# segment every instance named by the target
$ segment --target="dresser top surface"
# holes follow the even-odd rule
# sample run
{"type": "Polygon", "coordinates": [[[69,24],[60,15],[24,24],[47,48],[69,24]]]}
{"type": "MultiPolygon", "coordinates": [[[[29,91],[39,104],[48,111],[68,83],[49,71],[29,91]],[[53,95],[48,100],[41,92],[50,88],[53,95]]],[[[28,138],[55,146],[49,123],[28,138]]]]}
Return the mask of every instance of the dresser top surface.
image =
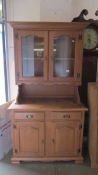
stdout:
{"type": "Polygon", "coordinates": [[[50,110],[57,111],[70,111],[68,110],[73,111],[87,111],[87,108],[85,107],[81,104],[76,103],[72,100],[66,99],[44,99],[46,98],[42,99],[35,99],[34,97],[34,99],[27,101],[27,100],[25,101],[24,99],[24,103],[20,104],[16,104],[15,100],[12,104],[11,104],[9,108],[10,110],[21,111],[21,110],[24,111],[45,111],[47,110],[52,111],[50,110]]]}

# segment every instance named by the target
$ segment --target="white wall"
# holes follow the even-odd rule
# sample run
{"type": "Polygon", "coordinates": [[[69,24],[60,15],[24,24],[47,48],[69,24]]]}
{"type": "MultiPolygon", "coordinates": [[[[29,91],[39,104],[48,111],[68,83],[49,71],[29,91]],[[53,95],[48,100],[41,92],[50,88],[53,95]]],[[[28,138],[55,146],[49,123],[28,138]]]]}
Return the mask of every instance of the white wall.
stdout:
{"type": "Polygon", "coordinates": [[[72,0],[40,0],[40,20],[43,21],[63,21],[61,22],[65,21],[63,22],[71,21],[72,19],[72,0]]]}
{"type": "Polygon", "coordinates": [[[40,0],[6,0],[7,4],[7,17],[8,15],[7,20],[10,21],[39,21],[40,19],[40,0]]]}
{"type": "MultiPolygon", "coordinates": [[[[7,21],[39,21],[40,19],[40,0],[6,0],[7,8],[7,21]]],[[[15,84],[15,73],[14,56],[14,48],[13,35],[13,31],[10,25],[8,24],[7,28],[8,38],[8,52],[9,68],[9,73],[10,79],[9,77],[10,84],[9,82],[10,86],[10,95],[11,99],[15,98],[17,94],[17,86],[15,84]]]]}
{"type": "Polygon", "coordinates": [[[73,12],[73,16],[78,16],[78,15],[81,11],[83,9],[87,9],[88,11],[88,16],[87,14],[86,19],[94,18],[92,19],[98,19],[98,17],[95,16],[96,9],[97,11],[98,9],[98,0],[73,0],[72,3],[73,9],[72,14],[73,12]]]}
{"type": "Polygon", "coordinates": [[[72,2],[73,0],[39,0],[6,0],[7,4],[7,20],[10,21],[44,21],[70,21],[72,18],[72,2]]]}
{"type": "MultiPolygon", "coordinates": [[[[98,0],[6,0],[7,4],[7,20],[10,21],[58,21],[63,22],[63,21],[67,22],[72,21],[73,18],[77,16],[78,16],[82,9],[87,8],[87,9],[89,12],[87,18],[96,18],[94,14],[95,12],[98,8],[98,0]]],[[[9,60],[10,78],[10,83],[11,95],[11,99],[15,98],[17,93],[17,87],[15,84],[15,78],[14,59],[14,53],[13,34],[12,29],[8,24],[8,54],[9,60]]]]}

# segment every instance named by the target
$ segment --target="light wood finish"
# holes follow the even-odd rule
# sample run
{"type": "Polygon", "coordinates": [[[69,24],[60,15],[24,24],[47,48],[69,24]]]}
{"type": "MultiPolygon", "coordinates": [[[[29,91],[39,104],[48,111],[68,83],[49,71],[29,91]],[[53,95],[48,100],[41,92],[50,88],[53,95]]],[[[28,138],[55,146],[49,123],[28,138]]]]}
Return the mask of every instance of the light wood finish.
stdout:
{"type": "Polygon", "coordinates": [[[46,155],[49,156],[64,156],[62,157],[71,156],[78,156],[79,152],[80,154],[79,146],[80,140],[79,142],[80,133],[79,126],[79,122],[75,121],[65,121],[67,122],[62,121],[48,122],[50,121],[46,122],[46,155]]]}
{"type": "Polygon", "coordinates": [[[23,120],[24,121],[20,121],[16,123],[14,123],[13,128],[13,137],[14,141],[13,150],[13,155],[17,157],[23,156],[24,157],[33,157],[44,156],[44,123],[42,122],[36,121],[30,122],[26,122],[23,120]]]}
{"type": "Polygon", "coordinates": [[[69,111],[65,112],[61,112],[57,111],[59,112],[51,112],[47,115],[49,116],[46,116],[46,120],[58,121],[63,120],[61,121],[72,120],[81,120],[82,119],[82,115],[81,112],[71,112],[69,111]]]}
{"type": "Polygon", "coordinates": [[[81,70],[80,66],[82,63],[82,49],[79,49],[82,47],[82,43],[80,38],[79,40],[80,31],[68,31],[67,29],[66,34],[65,31],[58,31],[50,32],[49,44],[50,42],[51,44],[49,48],[49,79],[53,81],[64,81],[62,82],[66,81],[70,83],[79,82],[80,84],[81,77],[81,70]],[[75,41],[75,58],[74,62],[75,60],[74,69],[74,75],[70,77],[54,77],[53,74],[53,65],[54,61],[53,56],[53,46],[54,38],[56,38],[64,35],[65,34],[67,35],[65,36],[69,36],[69,37],[74,39],[75,41]],[[79,74],[80,75],[78,78],[77,74],[79,74]]]}
{"type": "MultiPolygon", "coordinates": [[[[14,30],[14,36],[15,56],[16,78],[16,82],[17,84],[26,83],[31,83],[37,82],[35,83],[48,82],[62,82],[66,84],[75,84],[80,85],[81,83],[81,79],[82,65],[81,67],[82,61],[82,56],[83,48],[82,43],[83,45],[82,38],[82,32],[84,28],[85,28],[87,24],[85,23],[75,23],[53,23],[39,22],[33,23],[27,22],[21,23],[23,22],[15,22],[17,23],[11,22],[11,24],[14,30]],[[74,38],[75,42],[75,55],[74,62],[75,60],[74,67],[74,71],[72,76],[70,77],[63,76],[57,77],[53,76],[53,51],[54,53],[53,43],[54,37],[58,37],[64,34],[67,35],[71,38],[74,38]],[[32,37],[38,36],[43,38],[44,52],[43,59],[44,61],[43,76],[23,76],[23,72],[22,53],[22,38],[28,36],[34,36],[32,37]]],[[[32,47],[32,53],[34,50],[34,48],[32,47]]],[[[34,43],[33,42],[32,46],[34,45],[34,43]]]]}
{"type": "Polygon", "coordinates": [[[89,111],[89,117],[90,115],[89,124],[89,152],[91,163],[91,167],[94,168],[98,168],[98,83],[89,83],[88,86],[88,95],[89,111]]]}
{"type": "Polygon", "coordinates": [[[33,158],[29,157],[30,158],[26,157],[16,157],[11,159],[13,164],[19,164],[21,160],[27,162],[37,161],[46,162],[52,162],[57,161],[55,162],[60,161],[72,161],[73,160],[74,162],[74,159],[76,163],[79,164],[83,163],[83,157],[82,156],[78,157],[74,157],[70,156],[71,157],[67,156],[69,157],[65,156],[67,157],[43,157],[45,158],[41,157],[33,157],[35,158],[31,157],[33,158]]]}
{"type": "Polygon", "coordinates": [[[62,98],[69,100],[67,99],[72,100],[72,102],[78,103],[79,105],[80,101],[78,90],[78,88],[75,84],[75,86],[73,86],[62,84],[55,83],[55,80],[52,84],[48,83],[50,84],[45,83],[41,83],[34,85],[36,84],[23,84],[19,85],[18,94],[16,101],[16,103],[26,104],[30,103],[38,101],[39,102],[41,98],[41,105],[42,103],[42,98],[44,103],[44,99],[47,99],[47,104],[49,100],[49,98],[52,99],[51,101],[53,104],[53,100],[54,102],[55,104],[57,98],[59,102],[60,100],[58,99],[64,99],[62,98]],[[53,99],[54,97],[54,101],[53,99]]]}
{"type": "MultiPolygon", "coordinates": [[[[47,51],[48,47],[48,32],[42,31],[31,31],[33,30],[29,31],[19,30],[20,31],[15,31],[15,51],[17,52],[17,56],[15,60],[16,68],[16,81],[17,79],[17,74],[19,74],[19,81],[22,82],[27,81],[31,82],[32,80],[35,81],[35,80],[39,82],[40,80],[40,82],[44,80],[47,80],[48,74],[47,76],[48,66],[48,62],[47,58],[48,50],[47,51]],[[43,71],[44,72],[43,77],[33,77],[35,76],[27,77],[23,77],[22,66],[23,68],[22,57],[22,45],[21,43],[22,37],[26,37],[28,36],[35,36],[42,37],[44,41],[44,52],[45,50],[43,57],[44,64],[43,71]],[[18,38],[16,38],[16,35],[18,35],[18,38]],[[16,49],[17,47],[17,51],[16,49]]],[[[32,47],[32,51],[33,53],[33,49],[32,47]]]]}
{"type": "Polygon", "coordinates": [[[56,97],[60,97],[64,98],[62,97],[73,98],[75,96],[75,92],[77,88],[77,86],[73,86],[67,85],[66,86],[63,84],[59,84],[59,81],[57,84],[57,82],[53,84],[53,81],[52,84],[42,83],[36,84],[38,85],[34,84],[22,84],[21,86],[22,92],[22,96],[24,96],[28,98],[35,97],[43,97],[41,98],[46,97],[46,98],[49,97],[53,97],[58,98],[56,97]]]}
{"type": "Polygon", "coordinates": [[[36,112],[27,112],[29,113],[21,112],[23,113],[19,112],[16,112],[15,114],[15,118],[14,116],[15,120],[20,120],[18,121],[23,120],[30,120],[31,121],[36,120],[43,121],[44,119],[44,113],[38,112],[34,113],[36,112]]]}
{"type": "MultiPolygon", "coordinates": [[[[31,113],[31,111],[36,112],[41,111],[39,112],[44,111],[69,111],[67,112],[71,111],[69,112],[73,111],[71,112],[77,111],[78,113],[78,111],[82,112],[83,111],[87,111],[87,107],[86,109],[82,104],[78,103],[80,104],[74,102],[73,100],[72,102],[72,99],[48,99],[50,98],[44,99],[38,98],[34,100],[36,101],[35,102],[33,101],[29,103],[27,103],[28,101],[24,104],[16,104],[15,102],[10,105],[9,110],[14,110],[16,112],[18,111],[19,112],[23,111],[28,112],[30,111],[31,113]]],[[[79,116],[80,118],[80,114],[79,112],[79,116]]]]}
{"type": "Polygon", "coordinates": [[[62,29],[62,30],[66,29],[67,30],[72,30],[72,29],[76,31],[79,30],[83,30],[87,25],[88,27],[88,23],[86,22],[77,22],[79,23],[75,22],[73,23],[67,22],[10,22],[11,26],[15,29],[27,29],[25,30],[30,29],[36,30],[37,28],[39,31],[44,30],[51,30],[49,31],[53,30],[51,31],[58,29],[58,31],[62,29]]]}
{"type": "MultiPolygon", "coordinates": [[[[72,102],[71,100],[68,104],[68,101],[64,102],[64,100],[62,100],[63,106],[61,105],[61,99],[59,104],[58,103],[54,106],[52,102],[52,101],[46,99],[44,103],[42,103],[43,107],[41,111],[41,107],[37,106],[37,108],[31,104],[19,105],[21,104],[12,104],[12,106],[8,109],[13,110],[12,115],[13,137],[13,154],[12,163],[18,163],[22,160],[41,160],[41,157],[43,157],[42,161],[63,160],[72,160],[83,161],[82,152],[83,129],[84,123],[84,111],[87,110],[87,109],[80,105],[76,104],[76,108],[74,103],[73,108],[72,107],[72,102]],[[45,104],[47,100],[47,102],[48,108],[45,108],[45,104]],[[35,159],[33,159],[37,157],[39,158],[35,159]],[[32,115],[34,116],[32,119],[32,115]],[[15,161],[18,160],[18,162],[15,161]],[[39,113],[38,111],[39,108],[39,113]],[[30,117],[25,117],[28,116],[30,117]]],[[[41,99],[38,100],[40,104],[41,105],[41,99]]]]}
{"type": "Polygon", "coordinates": [[[83,42],[82,38],[83,30],[87,24],[85,23],[73,23],[41,22],[11,22],[14,32],[15,61],[16,83],[18,86],[18,95],[16,100],[9,108],[12,112],[12,123],[13,145],[13,152],[12,163],[18,163],[21,161],[58,161],[73,160],[79,163],[83,161],[82,150],[83,136],[84,118],[84,114],[87,109],[81,104],[78,91],[78,87],[81,83],[83,42]]]}
{"type": "Polygon", "coordinates": [[[50,112],[46,113],[46,152],[48,156],[53,156],[51,155],[57,156],[61,156],[61,155],[65,157],[69,155],[69,156],[73,156],[75,157],[79,156],[80,158],[82,151],[82,144],[83,134],[83,130],[84,124],[83,126],[84,120],[84,112],[68,112],[64,111],[66,112],[50,112]],[[51,132],[48,131],[52,130],[51,131],[51,132]]]}

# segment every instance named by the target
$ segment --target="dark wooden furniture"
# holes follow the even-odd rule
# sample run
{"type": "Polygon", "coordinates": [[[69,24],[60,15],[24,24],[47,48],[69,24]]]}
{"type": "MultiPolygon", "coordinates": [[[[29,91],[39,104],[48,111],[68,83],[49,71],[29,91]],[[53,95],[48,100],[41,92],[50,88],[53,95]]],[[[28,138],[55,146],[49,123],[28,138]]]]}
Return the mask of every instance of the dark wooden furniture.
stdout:
{"type": "MultiPolygon", "coordinates": [[[[82,84],[79,88],[80,99],[83,104],[88,108],[88,83],[92,82],[96,82],[97,78],[97,74],[98,56],[98,19],[86,19],[85,16],[88,15],[88,11],[87,9],[83,9],[79,16],[73,19],[73,22],[83,22],[87,23],[87,27],[84,30],[84,36],[83,57],[83,61],[82,78],[82,84]],[[92,32],[88,29],[94,29],[96,32],[92,32]],[[85,31],[88,30],[88,35],[85,36],[85,31]],[[87,43],[86,44],[86,48],[85,45],[85,38],[87,43]],[[96,34],[97,33],[97,36],[95,36],[96,34]],[[87,47],[88,44],[88,49],[87,47]],[[95,44],[95,48],[94,46],[95,44]],[[95,37],[92,37],[93,36],[95,37]]],[[[89,145],[89,139],[91,133],[91,139],[92,137],[91,131],[89,135],[89,119],[91,115],[90,112],[90,110],[87,110],[89,111],[85,113],[84,131],[84,154],[86,155],[90,154],[91,155],[89,147],[92,147],[90,146],[89,145]]],[[[95,13],[95,16],[98,16],[98,9],[95,13]]],[[[91,158],[91,163],[92,165],[92,160],[93,158],[91,158]]],[[[92,156],[93,157],[93,153],[92,156]]],[[[93,95],[92,96],[93,98],[93,95]]],[[[93,102],[93,99],[92,100],[93,102]]]]}
{"type": "MultiPolygon", "coordinates": [[[[85,49],[85,38],[83,40],[84,40],[83,53],[83,61],[82,78],[82,84],[80,88],[79,89],[80,93],[80,97],[83,104],[88,107],[88,83],[91,82],[96,82],[97,74],[97,67],[98,51],[98,42],[96,46],[96,47],[93,48],[93,43],[97,41],[92,41],[91,42],[91,35],[90,32],[87,34],[90,35],[89,37],[88,35],[88,43],[89,41],[92,45],[92,48],[85,49]]],[[[85,19],[85,15],[86,16],[88,15],[88,11],[87,9],[83,9],[78,17],[75,17],[73,20],[73,22],[83,22],[87,23],[87,25],[85,29],[84,30],[88,28],[91,28],[96,29],[97,34],[98,32],[98,18],[97,20],[91,19],[85,19]]],[[[98,9],[95,13],[95,16],[98,16],[98,9]]],[[[96,39],[94,35],[94,37],[93,40],[95,40],[96,39]]],[[[84,38],[85,36],[85,35],[84,33],[84,38]]]]}
{"type": "Polygon", "coordinates": [[[28,22],[12,22],[11,24],[14,30],[15,52],[16,83],[19,88],[17,99],[9,108],[12,112],[13,152],[12,163],[18,163],[21,161],[33,161],[38,160],[42,161],[67,160],[74,160],[78,163],[83,161],[82,152],[83,134],[84,118],[84,114],[87,109],[81,104],[77,87],[81,85],[82,59],[83,44],[82,39],[82,32],[86,25],[85,23],[58,23],[36,22],[32,23],[28,22]]]}

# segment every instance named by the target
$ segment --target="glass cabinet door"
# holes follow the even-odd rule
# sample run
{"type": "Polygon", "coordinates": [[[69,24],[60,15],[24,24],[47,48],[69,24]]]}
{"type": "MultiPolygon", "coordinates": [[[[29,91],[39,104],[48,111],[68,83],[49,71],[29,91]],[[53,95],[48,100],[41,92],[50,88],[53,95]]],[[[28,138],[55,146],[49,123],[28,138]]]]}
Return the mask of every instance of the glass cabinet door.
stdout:
{"type": "Polygon", "coordinates": [[[76,47],[77,47],[76,43],[77,41],[77,37],[72,33],[58,32],[51,32],[50,39],[51,44],[50,49],[50,56],[51,63],[50,68],[51,66],[50,75],[50,79],[57,79],[61,80],[65,78],[71,79],[74,78],[76,69],[76,62],[77,52],[78,54],[76,47]]]}
{"type": "Polygon", "coordinates": [[[18,56],[20,67],[20,71],[19,69],[20,74],[20,78],[23,79],[33,79],[37,78],[44,79],[42,78],[47,79],[47,63],[46,65],[47,57],[47,32],[35,32],[33,31],[29,32],[24,31],[19,33],[19,43],[20,55],[18,56]]]}

